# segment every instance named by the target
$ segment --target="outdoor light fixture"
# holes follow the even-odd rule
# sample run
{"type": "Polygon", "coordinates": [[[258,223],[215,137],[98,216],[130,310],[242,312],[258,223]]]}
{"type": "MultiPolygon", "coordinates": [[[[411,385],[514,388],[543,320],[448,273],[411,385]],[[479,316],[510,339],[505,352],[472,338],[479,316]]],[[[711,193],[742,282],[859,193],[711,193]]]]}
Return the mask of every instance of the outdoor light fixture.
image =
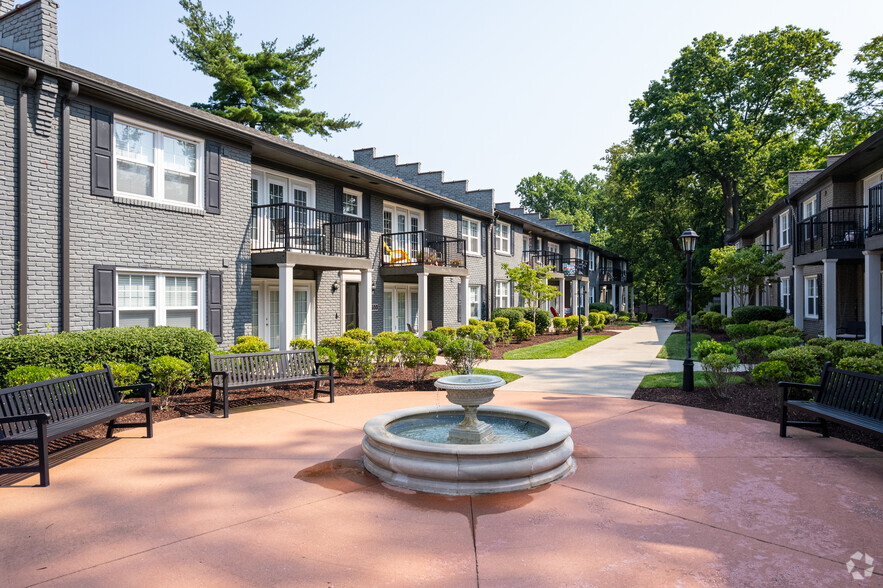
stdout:
{"type": "Polygon", "coordinates": [[[332,283],[331,288],[331,292],[334,293],[338,290],[339,286],[339,280],[336,280],[332,283]]]}
{"type": "Polygon", "coordinates": [[[686,392],[692,392],[694,388],[693,360],[691,356],[692,312],[692,255],[696,248],[698,240],[698,234],[689,227],[680,237],[682,248],[686,255],[686,356],[683,366],[683,380],[682,389],[686,392]]]}

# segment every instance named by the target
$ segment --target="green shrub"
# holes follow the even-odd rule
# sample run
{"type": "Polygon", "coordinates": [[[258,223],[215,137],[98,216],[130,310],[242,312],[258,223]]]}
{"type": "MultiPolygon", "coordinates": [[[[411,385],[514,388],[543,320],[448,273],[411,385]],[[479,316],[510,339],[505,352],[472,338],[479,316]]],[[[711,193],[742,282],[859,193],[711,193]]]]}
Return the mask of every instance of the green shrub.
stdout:
{"type": "Polygon", "coordinates": [[[516,324],[525,319],[525,314],[522,309],[515,307],[511,307],[509,308],[498,308],[493,311],[491,315],[493,319],[502,318],[506,318],[509,323],[509,329],[514,331],[516,324]]]}
{"type": "Polygon", "coordinates": [[[536,333],[536,329],[534,323],[527,320],[523,320],[516,325],[513,333],[515,337],[522,341],[527,341],[534,337],[536,333]]]}
{"type": "Polygon", "coordinates": [[[806,341],[806,345],[811,346],[826,347],[835,341],[833,338],[827,337],[817,337],[815,338],[811,338],[806,341]]]}
{"type": "Polygon", "coordinates": [[[558,316],[553,318],[553,325],[556,331],[560,333],[564,332],[567,328],[567,320],[563,317],[558,316]]]}
{"type": "MultiPolygon", "coordinates": [[[[404,342],[397,339],[393,336],[378,334],[373,340],[375,363],[378,370],[385,369],[387,376],[391,376],[391,369],[399,360],[400,355],[405,346],[404,342]]],[[[444,335],[429,330],[424,336],[427,340],[431,340],[430,336],[444,337],[444,335]]]]}
{"type": "Polygon", "coordinates": [[[615,314],[611,313],[606,313],[604,317],[605,319],[605,324],[613,324],[616,320],[617,316],[615,314]]]}
{"type": "Polygon", "coordinates": [[[565,331],[567,333],[572,333],[577,330],[581,321],[580,317],[571,315],[565,318],[565,324],[566,322],[565,331]]]}
{"type": "Polygon", "coordinates": [[[679,329],[684,329],[686,325],[687,319],[687,313],[678,314],[674,320],[675,326],[679,329]]]}
{"type": "Polygon", "coordinates": [[[774,385],[781,381],[788,381],[793,377],[787,364],[782,360],[764,362],[757,364],[753,369],[751,373],[752,381],[759,385],[774,385]]]}
{"type": "Polygon", "coordinates": [[[872,357],[845,357],[838,362],[836,368],[857,372],[876,375],[883,376],[883,357],[877,355],[872,357]]]}
{"type": "MultiPolygon", "coordinates": [[[[336,365],[337,361],[337,355],[332,349],[325,347],[317,346],[316,350],[319,362],[329,362],[336,365]]],[[[331,370],[326,366],[321,366],[320,369],[321,373],[326,374],[333,370],[335,366],[332,366],[331,370]]]]}
{"type": "MultiPolygon", "coordinates": [[[[111,370],[114,380],[115,386],[131,386],[139,383],[143,368],[137,364],[125,362],[107,362],[111,370]]],[[[103,361],[90,364],[84,364],[81,368],[81,372],[89,372],[103,369],[103,361]]],[[[126,391],[121,394],[124,396],[129,393],[126,391]]]]}
{"type": "Polygon", "coordinates": [[[726,390],[729,386],[731,373],[735,370],[739,363],[737,356],[733,353],[712,353],[705,356],[702,363],[708,383],[716,395],[723,397],[727,396],[726,390]]]}
{"type": "Polygon", "coordinates": [[[510,330],[511,328],[510,324],[509,319],[505,317],[500,316],[495,318],[494,318],[492,322],[497,329],[501,334],[506,330],[510,330]]]}
{"type": "Polygon", "coordinates": [[[729,317],[725,316],[723,320],[721,322],[722,327],[725,327],[736,323],[734,321],[731,316],[729,317]]]}
{"type": "Polygon", "coordinates": [[[453,340],[457,335],[457,329],[454,327],[437,327],[434,331],[445,335],[453,340]]]}
{"type": "Polygon", "coordinates": [[[752,324],[733,324],[726,326],[726,333],[729,338],[733,340],[738,340],[749,339],[760,336],[765,333],[752,324]]]}
{"type": "Polygon", "coordinates": [[[54,368],[40,366],[26,365],[20,365],[6,374],[5,379],[5,387],[11,387],[63,377],[69,375],[66,371],[54,368]]]}
{"type": "Polygon", "coordinates": [[[702,326],[707,329],[713,331],[722,331],[722,320],[725,318],[722,314],[715,312],[705,312],[700,319],[702,326]]]}
{"type": "Polygon", "coordinates": [[[368,379],[373,371],[374,348],[365,342],[347,337],[328,337],[319,342],[319,347],[331,350],[334,354],[336,359],[334,361],[336,370],[343,376],[347,376],[358,370],[362,370],[363,375],[368,379]]]}
{"type": "Polygon", "coordinates": [[[342,336],[350,338],[359,341],[366,342],[366,343],[371,341],[372,337],[371,333],[366,330],[358,328],[353,328],[345,331],[342,336]]]}
{"type": "Polygon", "coordinates": [[[479,319],[475,318],[469,318],[468,321],[468,325],[473,326],[480,326],[481,321],[479,319]]]}
{"type": "Polygon", "coordinates": [[[596,312],[601,311],[605,312],[610,313],[614,312],[614,308],[612,304],[608,303],[600,302],[589,303],[589,310],[592,312],[596,312]]]}
{"type": "Polygon", "coordinates": [[[432,366],[438,353],[435,343],[425,339],[416,338],[406,343],[401,353],[403,360],[405,366],[414,370],[414,379],[419,382],[425,379],[426,373],[430,366],[432,366]]]}
{"type": "Polygon", "coordinates": [[[290,344],[291,348],[296,350],[303,349],[311,349],[316,345],[312,340],[303,338],[299,338],[291,340],[290,344]]]}
{"type": "Polygon", "coordinates": [[[465,325],[458,327],[456,331],[457,337],[464,338],[472,338],[478,340],[484,340],[484,335],[480,326],[471,324],[469,325],[465,325]]]}
{"type": "Polygon", "coordinates": [[[491,325],[480,332],[483,336],[481,340],[487,345],[491,348],[495,347],[496,341],[500,338],[501,334],[496,328],[495,326],[491,325]]]}
{"type": "Polygon", "coordinates": [[[270,351],[270,347],[262,338],[255,336],[241,336],[237,338],[237,343],[233,345],[229,348],[229,352],[237,354],[244,353],[253,353],[266,352],[270,351]]]}
{"type": "Polygon", "coordinates": [[[853,341],[839,340],[832,343],[826,347],[832,354],[832,360],[835,364],[839,364],[840,360],[850,357],[858,357],[869,358],[874,356],[881,351],[881,346],[862,341],[853,341]]]}
{"type": "Polygon", "coordinates": [[[603,330],[604,322],[604,314],[597,312],[590,312],[588,316],[588,322],[590,327],[594,330],[603,330]]]}
{"type": "Polygon", "coordinates": [[[800,346],[802,340],[798,338],[781,337],[774,335],[763,335],[755,338],[745,340],[735,344],[735,347],[741,360],[745,363],[752,363],[763,361],[769,353],[781,349],[800,346]]]}
{"type": "Polygon", "coordinates": [[[409,331],[399,331],[394,334],[394,337],[406,343],[412,339],[416,338],[416,334],[409,331]]]}
{"type": "Polygon", "coordinates": [[[457,339],[449,343],[444,349],[445,359],[449,370],[456,374],[467,374],[472,373],[475,368],[480,362],[489,359],[489,351],[481,342],[469,338],[465,339],[457,339]]]}
{"type": "Polygon", "coordinates": [[[706,356],[713,354],[723,354],[736,356],[735,348],[712,339],[707,339],[696,344],[695,349],[696,359],[702,362],[706,356]]]}
{"type": "Polygon", "coordinates": [[[645,322],[649,321],[652,316],[650,313],[644,312],[639,312],[637,315],[637,320],[642,323],[645,322]]]}
{"type": "Polygon", "coordinates": [[[813,351],[825,351],[822,348],[802,346],[776,350],[768,354],[770,361],[781,361],[786,364],[793,380],[805,383],[813,383],[813,380],[818,380],[820,373],[819,357],[813,351]]]}
{"type": "Polygon", "coordinates": [[[442,351],[447,344],[453,339],[444,333],[435,330],[424,333],[423,337],[427,340],[432,341],[436,346],[439,351],[442,351]]]}
{"type": "Polygon", "coordinates": [[[732,315],[735,323],[740,324],[748,324],[753,321],[760,320],[778,321],[786,318],[786,309],[779,306],[745,306],[732,309],[732,315]]]}
{"type": "Polygon", "coordinates": [[[720,313],[721,311],[721,305],[717,303],[716,303],[709,305],[709,311],[711,312],[715,312],[720,313]]]}
{"type": "Polygon", "coordinates": [[[533,318],[532,310],[525,309],[525,320],[530,320],[535,323],[536,333],[541,334],[547,332],[552,324],[552,317],[551,312],[540,308],[536,309],[536,319],[534,322],[532,316],[533,318]]]}
{"type": "Polygon", "coordinates": [[[151,379],[155,386],[154,394],[162,398],[160,409],[165,410],[169,406],[170,396],[183,392],[192,376],[192,368],[191,364],[183,360],[170,356],[162,356],[154,358],[150,363],[149,367],[151,374],[151,379]]]}

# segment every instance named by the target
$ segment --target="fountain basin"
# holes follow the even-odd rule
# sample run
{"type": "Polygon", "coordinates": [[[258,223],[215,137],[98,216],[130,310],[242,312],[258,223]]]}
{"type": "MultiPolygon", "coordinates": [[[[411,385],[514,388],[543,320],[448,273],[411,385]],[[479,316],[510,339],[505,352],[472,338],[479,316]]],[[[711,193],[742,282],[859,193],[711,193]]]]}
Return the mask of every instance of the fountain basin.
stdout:
{"type": "Polygon", "coordinates": [[[509,419],[523,422],[540,434],[525,439],[481,444],[437,443],[406,438],[390,431],[407,425],[408,421],[438,418],[450,419],[462,416],[462,408],[430,406],[398,410],[376,416],[364,425],[365,436],[362,443],[365,468],[386,483],[418,491],[450,495],[471,495],[525,490],[543,485],[571,474],[575,469],[570,425],[560,417],[537,411],[508,407],[482,407],[478,409],[478,418],[509,419]]]}

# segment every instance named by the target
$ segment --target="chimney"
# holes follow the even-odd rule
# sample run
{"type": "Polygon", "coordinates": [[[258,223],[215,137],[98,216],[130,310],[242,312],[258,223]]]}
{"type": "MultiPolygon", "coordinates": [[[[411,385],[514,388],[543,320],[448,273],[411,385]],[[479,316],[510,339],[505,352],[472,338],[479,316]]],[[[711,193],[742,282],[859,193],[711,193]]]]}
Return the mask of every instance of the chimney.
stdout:
{"type": "Polygon", "coordinates": [[[830,167],[844,155],[845,154],[831,154],[826,156],[826,167],[830,167]]]}
{"type": "Polygon", "coordinates": [[[14,1],[0,0],[0,46],[19,52],[42,61],[51,66],[58,66],[57,3],[53,0],[32,0],[16,5],[14,1]]]}
{"type": "Polygon", "coordinates": [[[797,190],[822,171],[823,170],[802,170],[798,171],[789,171],[788,176],[788,193],[791,194],[797,190]]]}

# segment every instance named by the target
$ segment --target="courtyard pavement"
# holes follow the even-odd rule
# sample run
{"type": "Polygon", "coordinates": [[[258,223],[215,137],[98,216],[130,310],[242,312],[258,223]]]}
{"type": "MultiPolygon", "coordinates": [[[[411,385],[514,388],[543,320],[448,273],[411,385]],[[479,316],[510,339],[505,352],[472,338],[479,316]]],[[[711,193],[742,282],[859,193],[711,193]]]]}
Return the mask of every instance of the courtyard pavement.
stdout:
{"type": "MultiPolygon", "coordinates": [[[[0,586],[427,586],[436,587],[653,586],[883,586],[883,564],[867,580],[853,581],[845,563],[855,554],[873,558],[883,562],[883,453],[795,429],[793,439],[779,439],[775,424],[727,414],[619,398],[501,390],[493,403],[544,410],[571,422],[578,469],[572,476],[529,492],[470,497],[426,495],[385,486],[360,468],[362,425],[370,416],[393,409],[444,402],[436,391],[338,397],[337,402],[306,401],[233,411],[229,419],[205,415],[157,423],[154,439],[130,438],[97,441],[52,455],[51,487],[38,488],[34,476],[0,488],[0,586]]],[[[138,437],[134,429],[119,434],[138,437]]]]}

